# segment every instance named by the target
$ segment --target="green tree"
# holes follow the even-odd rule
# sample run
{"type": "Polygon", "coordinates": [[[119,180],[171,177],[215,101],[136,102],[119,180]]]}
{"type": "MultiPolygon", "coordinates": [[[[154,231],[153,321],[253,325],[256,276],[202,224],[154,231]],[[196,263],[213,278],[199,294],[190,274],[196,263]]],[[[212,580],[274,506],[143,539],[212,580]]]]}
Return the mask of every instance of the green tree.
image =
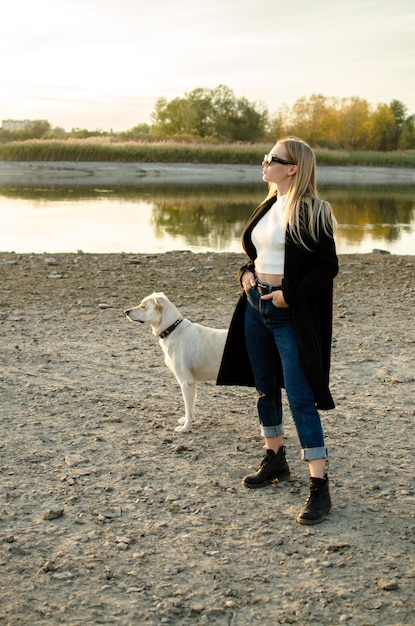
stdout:
{"type": "Polygon", "coordinates": [[[47,139],[65,139],[67,138],[67,134],[63,127],[54,127],[54,128],[50,130],[47,134],[47,139]]]}
{"type": "Polygon", "coordinates": [[[177,97],[169,102],[164,98],[159,98],[156,102],[155,109],[151,116],[152,121],[151,134],[158,136],[168,136],[184,134],[191,134],[193,113],[191,105],[185,99],[177,97]]]}
{"type": "Polygon", "coordinates": [[[395,149],[396,143],[396,119],[390,106],[386,104],[378,104],[371,117],[371,129],[369,143],[368,147],[375,150],[386,151],[395,149]]]}
{"type": "Polygon", "coordinates": [[[238,99],[230,88],[220,85],[213,89],[198,88],[187,94],[182,98],[175,98],[169,102],[164,98],[158,99],[151,117],[152,123],[152,134],[158,136],[189,135],[197,137],[212,137],[221,141],[259,141],[263,139],[266,133],[266,126],[268,119],[267,111],[244,98],[238,99]]]}
{"type": "Polygon", "coordinates": [[[414,149],[415,147],[415,116],[411,115],[406,118],[401,130],[398,143],[397,148],[401,150],[414,149]]]}
{"type": "Polygon", "coordinates": [[[407,116],[407,107],[401,102],[397,100],[392,100],[389,106],[395,119],[395,149],[409,149],[415,147],[415,141],[414,116],[407,116]]]}
{"type": "Polygon", "coordinates": [[[72,128],[69,134],[70,137],[78,139],[84,139],[92,137],[103,137],[109,134],[100,129],[96,129],[94,132],[84,128],[80,128],[76,127],[77,128],[72,128]]]}
{"type": "Polygon", "coordinates": [[[276,140],[288,134],[286,130],[285,123],[285,119],[288,115],[288,106],[284,105],[275,115],[275,116],[267,119],[266,126],[267,130],[265,138],[268,141],[275,143],[276,140]]]}
{"type": "Polygon", "coordinates": [[[187,111],[190,118],[189,122],[193,128],[193,134],[203,137],[215,136],[215,127],[214,112],[212,102],[211,90],[202,88],[198,88],[189,93],[187,97],[191,112],[187,111]]]}
{"type": "Polygon", "coordinates": [[[118,138],[125,140],[143,140],[148,138],[150,131],[150,126],[145,123],[141,123],[126,131],[118,133],[118,138]]]}

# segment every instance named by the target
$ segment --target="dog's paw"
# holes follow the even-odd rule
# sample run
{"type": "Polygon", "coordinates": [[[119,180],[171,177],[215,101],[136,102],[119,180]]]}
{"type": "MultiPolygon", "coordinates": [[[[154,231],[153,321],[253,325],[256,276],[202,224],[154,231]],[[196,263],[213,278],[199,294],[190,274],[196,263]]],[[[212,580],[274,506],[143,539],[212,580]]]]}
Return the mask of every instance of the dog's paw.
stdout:
{"type": "Polygon", "coordinates": [[[186,420],[185,416],[182,417],[177,420],[179,424],[183,424],[187,421],[186,420]]]}
{"type": "Polygon", "coordinates": [[[175,429],[176,432],[184,433],[185,432],[189,432],[190,430],[190,425],[184,424],[183,425],[177,426],[175,429]]]}

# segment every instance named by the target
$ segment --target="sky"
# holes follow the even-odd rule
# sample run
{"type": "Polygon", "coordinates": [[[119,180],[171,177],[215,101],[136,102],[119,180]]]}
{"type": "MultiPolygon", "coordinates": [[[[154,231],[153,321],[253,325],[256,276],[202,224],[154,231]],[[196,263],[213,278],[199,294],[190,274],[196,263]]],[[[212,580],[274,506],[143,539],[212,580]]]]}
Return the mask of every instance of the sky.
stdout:
{"type": "Polygon", "coordinates": [[[235,95],[266,106],[272,116],[283,106],[292,106],[297,99],[315,94],[337,98],[360,97],[375,105],[397,99],[405,104],[409,114],[415,113],[415,2],[411,0],[298,0],[291,2],[272,0],[34,0],[14,0],[3,7],[0,28],[1,69],[0,74],[0,120],[43,119],[56,127],[111,131],[127,130],[141,123],[150,123],[157,98],[181,97],[196,88],[214,88],[222,84],[232,89],[235,95]]]}

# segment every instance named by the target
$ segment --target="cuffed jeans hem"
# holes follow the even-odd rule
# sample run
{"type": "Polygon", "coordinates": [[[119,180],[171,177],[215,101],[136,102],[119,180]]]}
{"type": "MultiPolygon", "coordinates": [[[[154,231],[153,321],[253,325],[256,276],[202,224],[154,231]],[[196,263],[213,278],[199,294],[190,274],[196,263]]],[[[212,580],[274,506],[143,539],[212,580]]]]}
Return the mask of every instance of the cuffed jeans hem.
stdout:
{"type": "Polygon", "coordinates": [[[265,438],[271,438],[280,436],[284,435],[284,429],[281,423],[280,425],[270,426],[265,426],[261,425],[261,435],[265,438]]]}
{"type": "Polygon", "coordinates": [[[328,459],[328,452],[326,447],[317,447],[315,448],[306,448],[302,449],[301,454],[301,460],[310,461],[320,459],[328,459]]]}

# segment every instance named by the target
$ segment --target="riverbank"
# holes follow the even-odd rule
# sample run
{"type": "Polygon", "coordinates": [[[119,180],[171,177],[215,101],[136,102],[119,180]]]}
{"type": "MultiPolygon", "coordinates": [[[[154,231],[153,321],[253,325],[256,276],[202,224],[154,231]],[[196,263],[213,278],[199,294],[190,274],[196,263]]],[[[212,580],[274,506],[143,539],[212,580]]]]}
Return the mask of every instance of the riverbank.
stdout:
{"type": "Polygon", "coordinates": [[[341,269],[335,287],[332,389],[338,408],[322,414],[330,457],[329,471],[334,511],[322,525],[309,528],[294,523],[307,494],[307,473],[289,412],[286,406],[286,447],[293,480],[252,493],[240,486],[242,476],[256,467],[263,453],[255,415],[255,391],[243,388],[219,388],[212,384],[199,385],[197,420],[190,434],[179,435],[173,430],[183,410],[179,386],[164,364],[161,350],[149,327],[127,323],[122,311],[157,289],[165,292],[187,318],[212,326],[225,327],[229,322],[239,291],[235,273],[243,258],[236,254],[174,252],[160,255],[89,254],[26,255],[0,253],[1,397],[0,441],[1,461],[0,522],[1,622],[10,626],[105,624],[248,626],[259,624],[335,624],[400,626],[413,623],[414,539],[413,431],[415,379],[413,370],[415,257],[378,254],[340,256],[341,269]]]}
{"type": "MultiPolygon", "coordinates": [[[[41,185],[54,186],[131,186],[157,184],[175,184],[179,185],[192,184],[214,184],[257,183],[261,181],[261,165],[205,164],[179,163],[175,164],[163,163],[70,162],[50,162],[0,161],[0,186],[37,186],[41,185]]],[[[320,166],[317,173],[319,183],[364,185],[369,184],[383,185],[398,184],[415,185],[415,168],[405,168],[349,166],[320,166]]]]}

